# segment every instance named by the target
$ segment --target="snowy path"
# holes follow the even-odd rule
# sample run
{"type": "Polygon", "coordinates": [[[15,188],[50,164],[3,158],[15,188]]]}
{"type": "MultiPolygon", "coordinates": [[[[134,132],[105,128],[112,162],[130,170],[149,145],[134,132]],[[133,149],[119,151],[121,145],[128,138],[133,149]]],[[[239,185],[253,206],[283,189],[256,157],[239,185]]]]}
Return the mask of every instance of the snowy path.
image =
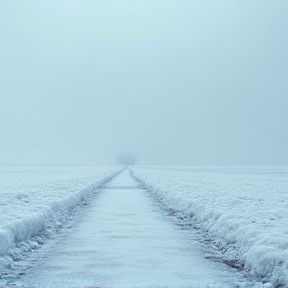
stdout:
{"type": "Polygon", "coordinates": [[[157,203],[146,190],[141,188],[129,174],[129,171],[125,170],[104,187],[83,214],[80,220],[62,235],[62,239],[55,244],[40,260],[36,261],[37,265],[33,264],[31,269],[27,271],[20,280],[26,286],[47,287],[51,288],[64,287],[91,286],[120,287],[194,287],[199,283],[204,284],[213,282],[222,283],[232,283],[244,281],[244,276],[239,272],[221,263],[217,263],[204,258],[203,247],[197,241],[197,236],[193,231],[184,230],[163,212],[157,203]]]}

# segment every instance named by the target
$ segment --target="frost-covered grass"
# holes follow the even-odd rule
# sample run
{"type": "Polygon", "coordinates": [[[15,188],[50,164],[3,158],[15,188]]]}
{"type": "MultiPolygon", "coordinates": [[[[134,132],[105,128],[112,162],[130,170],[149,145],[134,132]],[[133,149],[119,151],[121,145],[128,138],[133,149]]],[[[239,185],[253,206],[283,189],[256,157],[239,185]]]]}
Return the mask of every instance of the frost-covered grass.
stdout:
{"type": "Polygon", "coordinates": [[[27,250],[37,247],[37,241],[31,241],[31,237],[38,235],[39,233],[61,224],[61,216],[91,194],[106,181],[110,179],[112,175],[121,170],[121,167],[113,166],[92,166],[74,167],[70,166],[44,167],[0,167],[0,268],[13,262],[13,258],[17,258],[21,249],[27,250]]]}
{"type": "Polygon", "coordinates": [[[244,267],[257,281],[270,282],[274,287],[288,285],[288,167],[281,167],[205,167],[182,168],[172,167],[136,167],[132,169],[136,178],[162,201],[166,207],[191,219],[196,226],[201,229],[220,250],[223,258],[231,263],[236,263],[244,267]]]}

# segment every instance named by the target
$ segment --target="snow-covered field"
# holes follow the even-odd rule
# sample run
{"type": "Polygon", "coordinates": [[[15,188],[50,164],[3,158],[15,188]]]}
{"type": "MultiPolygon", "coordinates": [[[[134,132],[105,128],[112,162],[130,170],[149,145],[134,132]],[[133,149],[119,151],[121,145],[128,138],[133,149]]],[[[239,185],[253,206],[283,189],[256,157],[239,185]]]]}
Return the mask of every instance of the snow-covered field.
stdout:
{"type": "Polygon", "coordinates": [[[279,285],[288,285],[288,167],[192,167],[181,168],[173,167],[133,167],[133,175],[169,209],[202,230],[211,243],[216,246],[219,253],[218,257],[237,266],[245,268],[257,281],[269,282],[275,287],[279,285]]]}
{"type": "MultiPolygon", "coordinates": [[[[215,247],[215,253],[212,257],[220,257],[225,261],[237,266],[245,268],[257,281],[272,283],[273,287],[279,285],[288,286],[288,167],[281,167],[149,167],[140,167],[134,166],[132,170],[135,177],[152,193],[158,198],[168,210],[194,226],[201,229],[203,233],[203,239],[215,247]]],[[[118,166],[80,167],[44,167],[12,167],[0,168],[0,270],[6,266],[10,266],[14,261],[23,257],[23,252],[39,246],[45,237],[53,235],[60,227],[66,224],[68,211],[94,194],[98,187],[122,169],[118,166]]]]}
{"type": "Polygon", "coordinates": [[[68,210],[74,207],[87,197],[93,194],[98,187],[111,178],[111,176],[122,169],[120,166],[91,166],[76,167],[70,166],[44,167],[4,167],[0,168],[0,269],[11,263],[16,259],[20,257],[23,251],[39,246],[40,238],[37,240],[35,236],[45,233],[48,235],[60,226],[68,210]]]}

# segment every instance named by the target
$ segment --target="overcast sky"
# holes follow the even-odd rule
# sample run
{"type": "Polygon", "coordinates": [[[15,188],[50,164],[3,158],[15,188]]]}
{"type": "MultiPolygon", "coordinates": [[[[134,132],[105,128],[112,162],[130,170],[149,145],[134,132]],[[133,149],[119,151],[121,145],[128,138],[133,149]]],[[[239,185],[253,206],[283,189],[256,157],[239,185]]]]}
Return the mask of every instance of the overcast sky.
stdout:
{"type": "Polygon", "coordinates": [[[125,152],[135,153],[139,164],[186,165],[288,165],[288,0],[282,0],[197,0],[42,0],[0,0],[0,7],[0,150],[0,164],[84,164],[113,163],[118,154],[125,152]]]}

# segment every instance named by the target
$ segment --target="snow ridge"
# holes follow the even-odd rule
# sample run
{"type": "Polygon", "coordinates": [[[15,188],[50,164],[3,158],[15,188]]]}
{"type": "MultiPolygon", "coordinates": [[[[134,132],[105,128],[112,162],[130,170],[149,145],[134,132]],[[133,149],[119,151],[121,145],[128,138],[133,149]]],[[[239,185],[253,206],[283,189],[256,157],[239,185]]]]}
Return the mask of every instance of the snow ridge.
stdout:
{"type": "Polygon", "coordinates": [[[15,188],[15,186],[5,182],[1,187],[2,193],[0,201],[0,269],[11,265],[13,261],[22,257],[21,252],[30,250],[39,246],[43,240],[39,239],[35,241],[36,236],[42,233],[48,235],[59,228],[68,211],[94,194],[102,186],[109,181],[123,170],[118,167],[112,167],[100,170],[94,169],[82,171],[83,176],[75,180],[78,171],[74,171],[62,181],[58,182],[65,174],[60,174],[56,182],[54,174],[49,180],[49,171],[46,180],[50,185],[46,183],[40,187],[40,183],[36,183],[34,187],[28,186],[26,188],[23,180],[23,184],[25,192],[13,192],[10,188],[15,188]],[[94,184],[87,185],[89,182],[94,184]]]}
{"type": "Polygon", "coordinates": [[[195,227],[200,228],[221,251],[224,260],[244,268],[252,275],[255,280],[265,283],[271,283],[273,287],[285,287],[288,283],[288,231],[287,227],[288,211],[287,205],[288,201],[287,168],[258,168],[192,168],[180,169],[165,167],[161,168],[135,167],[131,173],[141,184],[163,203],[166,208],[176,213],[183,215],[194,223],[195,227]]]}

